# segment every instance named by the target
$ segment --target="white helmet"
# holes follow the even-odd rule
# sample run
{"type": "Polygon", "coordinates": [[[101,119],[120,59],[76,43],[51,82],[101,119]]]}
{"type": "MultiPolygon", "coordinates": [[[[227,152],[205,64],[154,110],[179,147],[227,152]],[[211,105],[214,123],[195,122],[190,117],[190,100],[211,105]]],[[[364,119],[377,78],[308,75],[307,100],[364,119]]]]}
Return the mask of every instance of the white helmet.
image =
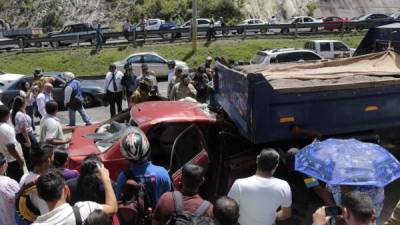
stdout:
{"type": "Polygon", "coordinates": [[[67,82],[68,82],[74,79],[75,77],[75,75],[71,72],[65,72],[61,74],[61,78],[65,80],[67,82]]]}
{"type": "Polygon", "coordinates": [[[140,129],[135,127],[135,128],[131,130],[124,138],[122,138],[120,145],[120,150],[122,154],[126,159],[139,162],[140,161],[144,161],[148,159],[148,156],[150,152],[150,145],[148,140],[146,136],[140,129]]]}

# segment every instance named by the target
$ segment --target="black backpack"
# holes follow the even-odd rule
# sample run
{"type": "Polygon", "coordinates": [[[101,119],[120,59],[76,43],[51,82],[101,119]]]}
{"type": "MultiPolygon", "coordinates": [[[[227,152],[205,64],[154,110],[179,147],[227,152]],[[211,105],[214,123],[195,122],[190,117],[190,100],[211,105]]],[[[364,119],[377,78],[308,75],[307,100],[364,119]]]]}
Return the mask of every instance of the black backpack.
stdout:
{"type": "Polygon", "coordinates": [[[166,225],[190,225],[209,224],[206,222],[210,221],[214,221],[210,218],[203,215],[207,212],[207,211],[211,205],[211,203],[205,200],[201,203],[194,213],[189,213],[191,212],[184,211],[183,203],[183,198],[182,194],[178,191],[174,191],[173,194],[172,192],[175,206],[175,210],[173,214],[170,218],[166,223],[166,225]]]}
{"type": "Polygon", "coordinates": [[[121,199],[118,203],[118,218],[121,225],[150,225],[152,220],[152,202],[151,197],[149,193],[146,189],[144,185],[142,184],[135,178],[130,170],[126,170],[124,173],[127,179],[122,189],[121,194],[121,199]]]}

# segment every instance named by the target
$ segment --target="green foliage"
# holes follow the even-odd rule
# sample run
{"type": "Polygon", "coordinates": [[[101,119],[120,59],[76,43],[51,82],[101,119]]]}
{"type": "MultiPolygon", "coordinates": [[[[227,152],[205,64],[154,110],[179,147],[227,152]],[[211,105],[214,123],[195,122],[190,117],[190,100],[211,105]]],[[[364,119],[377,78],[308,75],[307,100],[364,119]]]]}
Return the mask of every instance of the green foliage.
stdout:
{"type": "MultiPolygon", "coordinates": [[[[130,54],[145,51],[154,51],[167,58],[186,61],[191,68],[199,66],[207,56],[222,56],[229,59],[249,61],[257,51],[267,48],[302,48],[305,42],[309,37],[295,39],[284,37],[278,37],[273,39],[245,40],[227,40],[214,42],[209,45],[204,45],[199,43],[198,51],[193,54],[191,52],[191,43],[177,44],[172,44],[152,45],[136,48],[129,47],[123,50],[119,50],[116,48],[106,48],[98,54],[91,55],[92,47],[70,48],[54,51],[47,51],[34,53],[20,54],[17,51],[0,53],[0,71],[30,74],[33,68],[40,67],[47,71],[71,71],[78,75],[98,75],[105,74],[110,63],[121,60],[130,54]]],[[[363,36],[345,36],[341,39],[351,47],[356,47],[359,43],[363,36]]],[[[338,39],[338,36],[316,36],[311,39],[338,39]]]]}
{"type": "MultiPolygon", "coordinates": [[[[191,18],[191,0],[147,0],[140,4],[134,4],[131,9],[130,15],[131,21],[138,21],[141,13],[145,14],[149,18],[158,18],[166,20],[169,20],[176,16],[181,18],[187,20],[191,18]]],[[[198,16],[208,18],[213,14],[216,19],[222,16],[227,21],[238,21],[242,19],[242,14],[240,11],[240,9],[243,5],[244,0],[198,0],[198,16]]]]}
{"type": "Polygon", "coordinates": [[[42,19],[41,25],[43,28],[45,33],[46,32],[47,32],[62,28],[63,24],[63,21],[60,15],[62,13],[58,12],[57,6],[55,1],[53,0],[50,5],[48,10],[45,15],[42,19]]]}
{"type": "Polygon", "coordinates": [[[306,5],[307,11],[307,15],[310,16],[314,16],[314,11],[319,7],[317,2],[313,1],[309,2],[306,5]]]}
{"type": "Polygon", "coordinates": [[[0,0],[0,11],[2,11],[6,10],[7,1],[9,0],[0,0]]]}
{"type": "Polygon", "coordinates": [[[170,20],[175,16],[177,16],[185,18],[187,9],[188,9],[189,5],[187,0],[147,0],[140,4],[136,4],[131,7],[130,17],[132,21],[138,21],[142,13],[149,18],[158,18],[166,20],[170,20]]]}

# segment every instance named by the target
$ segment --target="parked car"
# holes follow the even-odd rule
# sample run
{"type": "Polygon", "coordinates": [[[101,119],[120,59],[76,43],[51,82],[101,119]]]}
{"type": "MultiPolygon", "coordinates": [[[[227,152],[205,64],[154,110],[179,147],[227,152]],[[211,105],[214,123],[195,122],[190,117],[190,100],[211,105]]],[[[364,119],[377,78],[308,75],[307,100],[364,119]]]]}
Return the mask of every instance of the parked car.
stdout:
{"type": "MultiPolygon", "coordinates": [[[[337,23],[348,22],[349,20],[349,19],[345,17],[341,17],[331,16],[330,17],[326,17],[322,19],[322,22],[325,24],[332,24],[337,23]]],[[[324,30],[332,31],[336,30],[336,29],[340,31],[342,28],[343,27],[339,24],[336,26],[328,26],[324,27],[324,30]]]]}
{"type": "MultiPolygon", "coordinates": [[[[3,92],[2,100],[5,105],[11,106],[13,99],[19,94],[20,86],[19,86],[22,81],[32,82],[34,77],[30,75],[14,74],[5,73],[0,75],[0,88],[3,92]]],[[[102,102],[103,97],[105,93],[102,87],[96,86],[90,83],[90,81],[82,81],[82,89],[85,107],[92,107],[98,105],[102,102]]],[[[54,88],[53,96],[54,100],[58,103],[60,107],[64,107],[64,89],[66,85],[66,81],[59,76],[63,73],[61,72],[46,72],[42,74],[45,76],[53,77],[55,81],[53,84],[54,88]]]]}
{"type": "Polygon", "coordinates": [[[261,51],[258,51],[255,56],[251,59],[250,63],[253,64],[265,64],[278,63],[306,61],[315,60],[319,60],[323,59],[321,56],[310,50],[301,49],[287,48],[285,49],[277,49],[261,51]]]}
{"type": "Polygon", "coordinates": [[[400,12],[396,12],[390,15],[390,16],[393,20],[398,21],[400,21],[400,12]]]}
{"type": "Polygon", "coordinates": [[[305,43],[304,48],[313,51],[324,58],[327,59],[337,58],[350,57],[354,54],[355,50],[354,48],[349,48],[346,44],[341,41],[335,40],[311,40],[306,42],[305,43]]]}
{"type": "MultiPolygon", "coordinates": [[[[353,20],[355,22],[371,22],[372,24],[372,26],[377,26],[386,24],[394,21],[395,20],[391,17],[387,15],[383,14],[368,14],[359,17],[353,20]]],[[[358,30],[368,29],[371,26],[365,25],[360,25],[355,28],[358,30]]]]}
{"type": "Polygon", "coordinates": [[[3,37],[0,31],[0,50],[7,50],[7,51],[12,49],[19,48],[19,45],[17,44],[3,44],[4,42],[13,41],[13,39],[4,37],[4,35],[3,37]]]}
{"type": "MultiPolygon", "coordinates": [[[[210,21],[211,21],[210,19],[202,18],[197,18],[197,26],[198,28],[205,27],[209,27],[210,21]]],[[[183,24],[182,24],[181,28],[190,28],[191,26],[192,19],[191,21],[191,19],[187,21],[183,24]]],[[[215,27],[220,26],[220,21],[215,21],[214,24],[215,27]]]]}
{"type": "MultiPolygon", "coordinates": [[[[322,20],[318,20],[312,17],[308,16],[299,16],[295,17],[292,17],[287,24],[309,24],[318,23],[322,23],[322,20]]],[[[309,28],[298,28],[298,31],[303,32],[309,31],[314,32],[318,31],[318,27],[313,27],[309,28]]],[[[295,28],[282,28],[280,33],[284,33],[295,32],[295,28]]]]}
{"type": "MultiPolygon", "coordinates": [[[[248,19],[244,20],[236,26],[247,26],[264,25],[268,24],[268,22],[266,22],[260,19],[248,19]]],[[[269,30],[265,29],[246,29],[246,32],[250,32],[259,33],[257,32],[265,33],[269,30]]],[[[244,28],[242,29],[238,29],[237,32],[238,34],[242,34],[244,32],[244,28]]]]}
{"type": "MultiPolygon", "coordinates": [[[[172,29],[176,27],[175,23],[171,22],[166,22],[165,20],[157,19],[148,19],[145,26],[146,30],[161,30],[172,29]]],[[[142,26],[137,26],[136,29],[136,31],[141,31],[142,26]]]]}
{"type": "MultiPolygon", "coordinates": [[[[94,27],[94,25],[86,23],[82,23],[78,24],[73,24],[65,26],[61,31],[48,33],[48,37],[56,37],[81,36],[90,35],[86,39],[82,39],[81,40],[81,37],[79,42],[89,42],[94,45],[96,42],[95,34],[96,32],[96,27],[94,27]]],[[[52,47],[65,46],[77,43],[77,40],[73,38],[69,39],[71,40],[55,41],[50,43],[52,47]]],[[[112,32],[111,28],[106,27],[102,27],[101,29],[103,34],[106,33],[112,32]]],[[[103,43],[105,43],[108,37],[104,36],[103,41],[103,43]]]]}
{"type": "MultiPolygon", "coordinates": [[[[129,55],[128,57],[121,61],[114,63],[117,65],[117,69],[121,71],[124,71],[124,65],[128,63],[133,65],[135,75],[136,74],[141,74],[141,65],[144,63],[148,64],[150,70],[154,71],[156,76],[159,77],[163,77],[167,76],[168,72],[168,68],[167,63],[171,60],[168,60],[161,56],[157,53],[153,52],[140,52],[142,53],[137,53],[129,55]]],[[[176,66],[182,67],[184,71],[188,71],[189,69],[188,65],[184,62],[183,61],[175,60],[176,66]]]]}

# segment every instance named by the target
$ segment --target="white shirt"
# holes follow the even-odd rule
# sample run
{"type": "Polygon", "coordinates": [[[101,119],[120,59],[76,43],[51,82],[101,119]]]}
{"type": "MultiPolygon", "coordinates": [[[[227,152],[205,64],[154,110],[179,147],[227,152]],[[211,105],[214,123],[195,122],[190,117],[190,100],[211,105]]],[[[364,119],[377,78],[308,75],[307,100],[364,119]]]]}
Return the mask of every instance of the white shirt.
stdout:
{"type": "Polygon", "coordinates": [[[168,72],[168,83],[171,82],[171,81],[175,75],[175,67],[174,69],[170,69],[168,72]]]}
{"type": "Polygon", "coordinates": [[[17,182],[9,177],[0,175],[0,216],[0,224],[3,225],[15,225],[15,197],[20,188],[17,182]]]}
{"type": "Polygon", "coordinates": [[[40,92],[36,98],[36,101],[38,109],[38,111],[43,118],[46,114],[47,114],[45,108],[45,104],[51,100],[53,100],[51,94],[46,94],[48,93],[40,92]]]}
{"type": "Polygon", "coordinates": [[[31,132],[33,131],[31,123],[32,121],[31,117],[27,114],[20,111],[19,110],[16,114],[15,119],[15,131],[17,134],[21,133],[22,130],[27,130],[27,132],[31,132]]]}
{"type": "Polygon", "coordinates": [[[276,216],[276,212],[279,207],[283,207],[287,208],[291,206],[292,200],[290,187],[286,181],[274,177],[266,178],[255,175],[250,177],[236,180],[230,190],[228,196],[236,200],[239,206],[240,213],[239,222],[242,225],[270,225],[275,224],[276,216]]]}
{"type": "Polygon", "coordinates": [[[112,73],[110,72],[107,73],[106,76],[104,84],[104,90],[112,92],[122,92],[122,87],[121,82],[123,75],[124,74],[120,71],[116,71],[115,74],[115,81],[117,89],[118,90],[114,90],[114,87],[112,79],[112,73]]]}
{"type": "MultiPolygon", "coordinates": [[[[67,203],[66,203],[49,212],[38,217],[32,225],[76,225],[76,220],[73,212],[73,208],[67,203]]],[[[79,208],[81,219],[83,221],[88,217],[90,213],[96,210],[103,210],[102,205],[94,202],[87,201],[83,202],[78,202],[74,205],[79,208]]]]}
{"type": "MultiPolygon", "coordinates": [[[[29,197],[32,203],[35,207],[39,209],[40,213],[43,214],[49,212],[49,210],[47,204],[44,200],[40,198],[37,192],[36,192],[29,194],[29,197]]],[[[27,174],[25,174],[22,176],[19,184],[21,188],[25,185],[30,183],[36,180],[40,175],[35,173],[31,171],[27,174]]]]}
{"type": "Polygon", "coordinates": [[[0,123],[0,153],[1,151],[4,155],[7,161],[10,162],[16,161],[16,160],[9,152],[7,146],[12,145],[16,145],[17,141],[16,139],[16,135],[13,127],[6,123],[0,123]]]}
{"type": "Polygon", "coordinates": [[[45,143],[49,140],[56,139],[64,139],[64,137],[61,125],[58,118],[52,115],[47,115],[41,119],[40,124],[40,143],[45,143]]]}
{"type": "Polygon", "coordinates": [[[66,107],[66,104],[70,102],[70,99],[73,91],[72,87],[68,86],[67,86],[64,91],[64,104],[66,107]]]}

